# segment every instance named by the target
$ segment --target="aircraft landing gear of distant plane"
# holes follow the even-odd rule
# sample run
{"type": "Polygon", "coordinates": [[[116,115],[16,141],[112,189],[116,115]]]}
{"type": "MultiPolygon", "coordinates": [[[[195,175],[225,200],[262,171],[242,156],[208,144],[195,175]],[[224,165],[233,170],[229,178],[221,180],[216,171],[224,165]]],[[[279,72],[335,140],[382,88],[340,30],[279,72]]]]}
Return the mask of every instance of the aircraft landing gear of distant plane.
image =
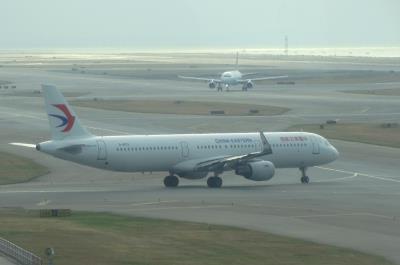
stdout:
{"type": "Polygon", "coordinates": [[[177,187],[179,183],[179,181],[178,177],[172,174],[169,175],[164,178],[164,183],[165,187],[177,187]]]}
{"type": "Polygon", "coordinates": [[[301,174],[302,172],[301,183],[306,184],[308,184],[310,180],[309,181],[309,177],[306,174],[307,168],[304,167],[300,168],[301,174]]]}
{"type": "Polygon", "coordinates": [[[207,180],[207,183],[208,187],[213,188],[220,188],[222,185],[222,180],[219,176],[215,175],[211,177],[210,176],[207,180]]]}
{"type": "Polygon", "coordinates": [[[222,92],[222,87],[220,83],[219,83],[217,87],[217,91],[220,92],[222,92]]]}
{"type": "Polygon", "coordinates": [[[226,83],[225,88],[226,90],[224,91],[229,92],[230,90],[228,89],[231,87],[227,84],[226,83]]]}

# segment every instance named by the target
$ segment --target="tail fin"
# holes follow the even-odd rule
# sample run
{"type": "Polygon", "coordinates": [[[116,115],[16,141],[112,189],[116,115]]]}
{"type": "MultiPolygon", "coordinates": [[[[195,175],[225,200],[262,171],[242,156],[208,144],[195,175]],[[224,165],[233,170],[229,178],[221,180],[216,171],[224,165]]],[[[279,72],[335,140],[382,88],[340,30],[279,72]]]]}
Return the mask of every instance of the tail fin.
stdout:
{"type": "Polygon", "coordinates": [[[235,70],[238,70],[239,54],[239,52],[237,52],[236,55],[235,70]]]}
{"type": "Polygon", "coordinates": [[[82,138],[94,136],[82,127],[78,118],[74,112],[70,107],[67,102],[63,96],[55,86],[49,85],[42,85],[43,92],[44,96],[46,109],[48,116],[52,138],[54,140],[60,140],[68,138],[82,138]]]}

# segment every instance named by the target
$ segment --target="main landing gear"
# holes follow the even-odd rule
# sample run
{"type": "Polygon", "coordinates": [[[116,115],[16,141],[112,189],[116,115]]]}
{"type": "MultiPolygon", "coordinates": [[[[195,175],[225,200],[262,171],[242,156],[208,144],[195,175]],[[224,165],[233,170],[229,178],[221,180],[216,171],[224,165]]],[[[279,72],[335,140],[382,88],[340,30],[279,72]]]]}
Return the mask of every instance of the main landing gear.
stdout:
{"type": "Polygon", "coordinates": [[[222,185],[222,179],[217,175],[213,175],[215,176],[210,177],[207,179],[207,183],[208,187],[213,188],[220,188],[222,185]]]}
{"type": "MultiPolygon", "coordinates": [[[[179,180],[177,176],[172,173],[171,174],[165,177],[164,179],[164,183],[165,187],[173,188],[178,186],[179,182],[179,180]]],[[[208,187],[213,188],[220,188],[222,185],[222,180],[216,173],[215,175],[210,177],[207,179],[207,183],[208,187]]]]}
{"type": "Polygon", "coordinates": [[[164,185],[167,187],[177,187],[179,183],[179,181],[178,177],[172,174],[169,175],[164,178],[164,185]]]}
{"type": "Polygon", "coordinates": [[[309,181],[309,177],[306,174],[307,168],[304,167],[300,168],[301,174],[302,172],[301,183],[306,184],[308,184],[310,180],[309,181]]]}

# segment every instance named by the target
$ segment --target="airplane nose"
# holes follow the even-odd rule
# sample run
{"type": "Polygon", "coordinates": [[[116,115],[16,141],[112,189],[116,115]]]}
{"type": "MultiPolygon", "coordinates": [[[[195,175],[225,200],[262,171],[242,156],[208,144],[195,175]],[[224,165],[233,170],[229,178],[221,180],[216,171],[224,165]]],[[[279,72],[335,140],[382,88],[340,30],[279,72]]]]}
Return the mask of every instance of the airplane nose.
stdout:
{"type": "Polygon", "coordinates": [[[333,155],[334,159],[335,160],[339,158],[339,154],[338,150],[334,147],[332,146],[333,155]]]}

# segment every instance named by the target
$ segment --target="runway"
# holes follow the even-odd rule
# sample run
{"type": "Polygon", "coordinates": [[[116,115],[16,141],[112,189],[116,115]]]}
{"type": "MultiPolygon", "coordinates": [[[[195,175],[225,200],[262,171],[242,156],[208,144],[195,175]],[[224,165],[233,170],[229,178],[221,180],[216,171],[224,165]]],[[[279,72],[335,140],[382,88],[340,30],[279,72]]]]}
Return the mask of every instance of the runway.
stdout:
{"type": "MultiPolygon", "coordinates": [[[[383,256],[400,264],[400,202],[399,149],[333,140],[341,155],[338,161],[323,167],[309,169],[311,185],[300,185],[300,172],[295,169],[278,170],[276,175],[271,181],[260,183],[252,182],[228,172],[223,175],[224,185],[222,189],[208,189],[204,180],[181,180],[181,185],[176,189],[167,189],[162,186],[163,173],[128,174],[103,171],[73,164],[50,157],[35,151],[9,145],[10,141],[34,143],[48,139],[49,135],[47,119],[41,98],[15,95],[0,95],[0,149],[34,159],[48,167],[52,173],[40,177],[29,183],[0,186],[0,207],[51,208],[70,208],[74,210],[107,211],[132,215],[230,225],[296,237],[323,243],[351,248],[383,256]]],[[[355,83],[297,84],[293,86],[283,86],[270,83],[259,85],[247,93],[238,92],[220,93],[208,89],[207,84],[174,80],[166,77],[149,79],[69,73],[65,71],[53,71],[54,66],[45,65],[40,67],[9,66],[0,68],[0,80],[8,80],[16,83],[19,90],[27,91],[38,90],[41,83],[54,83],[64,91],[89,93],[81,97],[168,99],[221,101],[283,106],[291,109],[287,114],[276,116],[226,117],[167,115],[130,113],[80,108],[76,109],[81,121],[94,133],[103,135],[120,134],[174,133],[240,131],[275,131],[284,129],[293,124],[320,123],[330,119],[337,119],[341,122],[400,122],[400,97],[359,95],[343,93],[342,90],[359,89],[399,88],[400,81],[386,84],[361,82],[355,83]]],[[[274,72],[301,71],[300,62],[291,67],[289,63],[268,61],[268,65],[275,65],[274,72]]],[[[387,72],[388,65],[354,65],[348,70],[373,69],[387,72]]],[[[349,69],[348,65],[326,64],[328,69],[349,69]]],[[[321,73],[307,63],[304,67],[316,75],[321,73]]],[[[203,66],[201,72],[214,71],[213,67],[203,66]]],[[[177,67],[173,66],[167,76],[173,76],[177,67]]],[[[398,65],[390,65],[391,69],[400,69],[398,65]]],[[[68,66],[56,66],[59,70],[68,66]]]]}

